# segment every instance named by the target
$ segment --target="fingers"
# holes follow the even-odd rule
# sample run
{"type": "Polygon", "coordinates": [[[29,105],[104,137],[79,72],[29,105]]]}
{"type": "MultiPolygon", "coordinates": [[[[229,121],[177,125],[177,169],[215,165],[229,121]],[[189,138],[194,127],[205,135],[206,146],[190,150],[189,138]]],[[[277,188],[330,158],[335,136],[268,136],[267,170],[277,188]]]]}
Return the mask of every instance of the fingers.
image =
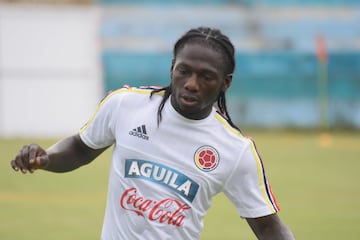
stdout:
{"type": "Polygon", "coordinates": [[[46,166],[48,162],[48,157],[47,155],[43,155],[41,156],[37,156],[33,159],[32,159],[29,161],[32,167],[32,171],[33,170],[42,168],[46,166]]]}
{"type": "Polygon", "coordinates": [[[24,174],[28,172],[32,173],[37,169],[44,167],[47,163],[48,162],[48,158],[45,151],[39,145],[35,144],[31,144],[29,145],[25,145],[11,162],[11,167],[16,171],[20,171],[24,174]]]}
{"type": "Polygon", "coordinates": [[[24,170],[25,168],[22,158],[23,150],[23,148],[16,156],[14,160],[11,161],[11,165],[14,170],[17,171],[21,170],[24,174],[23,168],[24,170]]]}
{"type": "Polygon", "coordinates": [[[26,173],[29,168],[30,167],[28,157],[29,159],[29,146],[27,146],[29,145],[25,146],[21,149],[20,153],[20,157],[21,165],[20,169],[22,173],[26,173]]]}
{"type": "Polygon", "coordinates": [[[30,171],[32,164],[32,163],[36,157],[38,153],[37,146],[36,144],[30,144],[32,145],[28,145],[28,157],[29,161],[28,168],[30,171]]]}
{"type": "Polygon", "coordinates": [[[15,159],[11,161],[11,165],[12,167],[15,171],[19,171],[20,167],[19,166],[16,162],[16,160],[18,157],[17,155],[15,159]]]}

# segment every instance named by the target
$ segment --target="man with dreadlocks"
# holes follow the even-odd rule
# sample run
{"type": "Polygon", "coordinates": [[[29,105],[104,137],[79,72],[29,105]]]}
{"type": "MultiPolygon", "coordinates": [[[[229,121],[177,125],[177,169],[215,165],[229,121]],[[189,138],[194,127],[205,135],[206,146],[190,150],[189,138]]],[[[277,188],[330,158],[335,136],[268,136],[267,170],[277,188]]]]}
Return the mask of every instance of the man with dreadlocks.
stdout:
{"type": "Polygon", "coordinates": [[[190,30],[175,43],[170,73],[171,79],[169,86],[162,88],[138,88],[124,87],[111,93],[103,99],[94,115],[78,133],[62,140],[45,150],[37,144],[26,145],[11,162],[12,169],[25,173],[40,169],[55,172],[67,172],[89,163],[114,144],[109,181],[108,198],[101,239],[105,240],[116,239],[199,239],[203,224],[203,219],[211,204],[211,198],[222,191],[236,207],[240,216],[246,220],[258,239],[271,239],[282,240],[294,239],[292,233],[282,222],[277,214],[279,209],[265,175],[262,161],[252,140],[244,136],[231,120],[226,107],[225,94],[231,83],[235,66],[234,48],[230,40],[217,29],[202,27],[190,30]]]}

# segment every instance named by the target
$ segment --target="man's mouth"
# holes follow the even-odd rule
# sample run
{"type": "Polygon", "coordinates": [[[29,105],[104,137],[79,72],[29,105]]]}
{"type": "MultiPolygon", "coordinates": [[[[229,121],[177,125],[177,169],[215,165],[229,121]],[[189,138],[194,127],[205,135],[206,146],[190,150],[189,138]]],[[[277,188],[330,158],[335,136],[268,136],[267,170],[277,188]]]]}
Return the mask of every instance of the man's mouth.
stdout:
{"type": "Polygon", "coordinates": [[[184,95],[182,95],[181,98],[184,105],[194,105],[197,101],[198,103],[198,98],[194,96],[184,95]]]}

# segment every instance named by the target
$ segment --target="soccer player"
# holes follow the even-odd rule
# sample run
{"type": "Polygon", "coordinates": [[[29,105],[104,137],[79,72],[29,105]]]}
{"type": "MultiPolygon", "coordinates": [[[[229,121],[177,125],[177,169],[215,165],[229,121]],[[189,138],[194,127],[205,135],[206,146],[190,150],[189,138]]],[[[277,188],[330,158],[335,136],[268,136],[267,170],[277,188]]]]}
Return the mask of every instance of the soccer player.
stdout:
{"type": "Polygon", "coordinates": [[[114,145],[110,172],[107,204],[101,238],[105,240],[126,239],[199,239],[203,224],[203,219],[210,205],[212,197],[223,191],[236,207],[240,216],[246,220],[258,239],[290,240],[294,238],[290,230],[280,219],[277,213],[279,210],[265,174],[262,162],[253,141],[242,134],[232,121],[226,107],[225,94],[231,83],[235,65],[233,44],[220,30],[203,27],[188,30],[174,45],[172,65],[170,71],[171,82],[168,86],[161,88],[138,88],[126,86],[110,93],[103,99],[94,115],[79,132],[56,143],[47,150],[36,144],[31,144],[22,148],[11,164],[13,170],[25,173],[41,169],[53,172],[68,172],[91,162],[108,148],[114,145]]]}

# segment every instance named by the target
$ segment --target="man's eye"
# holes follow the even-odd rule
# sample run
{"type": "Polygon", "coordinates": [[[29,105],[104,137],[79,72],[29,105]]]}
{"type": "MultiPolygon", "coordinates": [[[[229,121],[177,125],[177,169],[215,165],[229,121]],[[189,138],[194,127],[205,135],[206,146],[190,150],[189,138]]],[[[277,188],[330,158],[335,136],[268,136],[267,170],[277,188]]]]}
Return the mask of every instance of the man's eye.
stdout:
{"type": "Polygon", "coordinates": [[[204,75],[203,78],[206,80],[211,80],[212,78],[212,77],[208,75],[204,75]]]}
{"type": "Polygon", "coordinates": [[[177,69],[178,73],[183,74],[181,75],[185,75],[189,72],[185,69],[177,69]]]}
{"type": "Polygon", "coordinates": [[[210,81],[214,79],[215,78],[211,75],[207,74],[203,74],[202,77],[202,79],[206,81],[210,81]]]}

